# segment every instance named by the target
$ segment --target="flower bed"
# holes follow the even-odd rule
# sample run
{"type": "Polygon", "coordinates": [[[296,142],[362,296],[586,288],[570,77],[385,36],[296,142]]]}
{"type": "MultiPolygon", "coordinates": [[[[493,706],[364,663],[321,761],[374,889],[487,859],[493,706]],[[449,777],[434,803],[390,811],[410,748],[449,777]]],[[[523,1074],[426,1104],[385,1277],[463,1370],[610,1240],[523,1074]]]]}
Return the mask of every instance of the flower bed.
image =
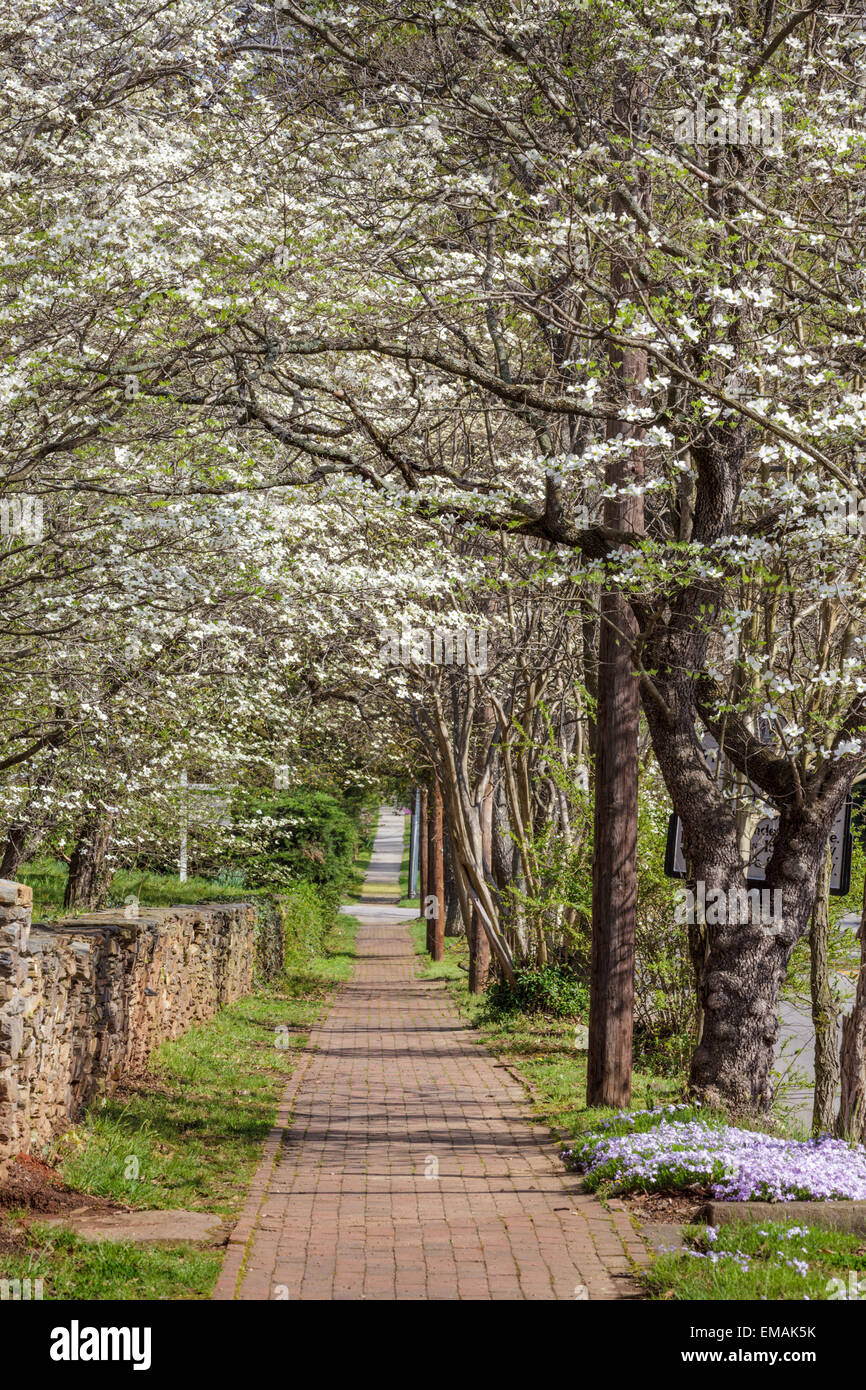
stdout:
{"type": "Polygon", "coordinates": [[[722,1121],[698,1114],[695,1107],[669,1106],[655,1111],[625,1112],[575,1142],[562,1156],[568,1167],[584,1174],[588,1188],[605,1187],[616,1193],[702,1187],[719,1201],[866,1200],[866,1148],[827,1136],[807,1141],[786,1140],[728,1125],[722,1121]]]}

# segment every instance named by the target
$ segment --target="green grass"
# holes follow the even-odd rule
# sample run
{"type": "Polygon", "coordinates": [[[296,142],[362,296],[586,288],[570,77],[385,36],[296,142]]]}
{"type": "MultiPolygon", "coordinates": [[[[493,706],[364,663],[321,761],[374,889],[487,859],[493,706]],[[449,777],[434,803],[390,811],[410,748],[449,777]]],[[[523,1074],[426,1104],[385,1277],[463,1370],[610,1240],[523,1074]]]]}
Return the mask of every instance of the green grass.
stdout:
{"type": "MultiPolygon", "coordinates": [[[[268,895],[265,890],[255,890],[201,877],[192,877],[181,883],[177,876],[151,873],[140,870],[122,870],[114,875],[108,895],[108,906],[121,906],[129,895],[137,897],[142,905],[155,907],[206,901],[245,901],[268,895]]],[[[68,867],[61,860],[37,859],[16,870],[16,880],[32,886],[34,917],[52,917],[69,914],[62,906],[68,867]]]]}
{"type": "Polygon", "coordinates": [[[418,966],[418,972],[421,978],[430,979],[445,979],[456,983],[463,982],[466,998],[464,1002],[467,1010],[471,1009],[474,1001],[468,993],[468,975],[464,967],[468,967],[468,951],[464,938],[445,938],[445,959],[437,963],[432,961],[426,950],[426,934],[427,924],[425,919],[419,918],[410,922],[410,929],[416,953],[423,959],[418,966]]]}
{"type": "MultiPolygon", "coordinates": [[[[445,961],[434,965],[426,951],[426,923],[421,919],[411,925],[422,978],[443,979],[463,1015],[493,1051],[516,1070],[529,1085],[535,1117],[563,1138],[577,1135],[617,1113],[607,1108],[585,1106],[586,1052],[575,1047],[575,1023],[571,1020],[549,1018],[545,1015],[516,1013],[495,1019],[486,1016],[483,998],[468,994],[468,944],[465,937],[445,938],[445,961]]],[[[639,1109],[680,1099],[680,1090],[674,1079],[636,1070],[633,1081],[633,1106],[639,1109]]]]}
{"type": "MultiPolygon", "coordinates": [[[[238,1213],[276,1114],[278,1100],[315,1020],[335,985],[351,973],[356,920],[342,915],[328,933],[322,954],[291,962],[282,981],[251,994],[156,1051],[149,1076],[139,1085],[93,1104],[80,1123],[62,1135],[53,1152],[65,1181],[81,1191],[109,1197],[135,1207],[202,1210],[230,1218],[238,1213]]],[[[100,1280],[144,1280],[149,1293],[99,1292],[98,1297],[207,1297],[220,1263],[211,1251],[191,1255],[188,1247],[158,1253],[150,1263],[139,1250],[118,1258],[116,1267],[102,1245],[80,1242],[60,1246],[55,1232],[46,1246],[36,1244],[35,1255],[51,1262],[58,1250],[58,1273],[47,1289],[45,1297],[91,1297],[90,1286],[101,1288],[100,1280]]]]}
{"type": "Polygon", "coordinates": [[[159,1049],[153,1061],[153,1080],[123,1095],[109,1097],[90,1109],[83,1121],[64,1136],[57,1149],[64,1179],[74,1187],[140,1206],[182,1207],[233,1214],[256,1163],[260,1148],[269,1131],[277,1100],[299,1049],[303,1049],[325,987],[311,987],[302,977],[279,991],[256,993],[222,1010],[215,1018],[159,1049]]]}
{"type": "MultiPolygon", "coordinates": [[[[35,1223],[27,1229],[20,1251],[0,1255],[3,1279],[39,1279],[43,1280],[42,1297],[47,1300],[183,1300],[207,1298],[215,1282],[222,1259],[221,1252],[186,1246],[155,1247],[123,1242],[87,1242],[66,1231],[35,1223]]],[[[15,1218],[7,1218],[3,1225],[12,1226],[15,1218]]]]}
{"type": "Polygon", "coordinates": [[[359,901],[363,898],[362,889],[372,854],[378,823],[378,807],[373,807],[369,812],[370,820],[368,829],[362,832],[357,855],[352,867],[350,880],[344,896],[348,902],[359,901]]]}
{"type": "Polygon", "coordinates": [[[866,1296],[866,1238],[849,1233],[808,1227],[805,1234],[792,1222],[760,1224],[742,1223],[720,1226],[716,1240],[709,1239],[706,1227],[687,1227],[684,1232],[689,1249],[699,1254],[662,1253],[640,1277],[649,1298],[656,1300],[732,1301],[737,1300],[826,1300],[841,1289],[848,1292],[850,1270],[866,1296]],[[788,1262],[795,1259],[807,1267],[803,1274],[788,1262]],[[709,1251],[720,1257],[714,1261],[705,1257],[709,1251]],[[746,1257],[741,1261],[730,1256],[732,1252],[746,1257]]]}
{"type": "MultiPolygon", "coordinates": [[[[215,878],[194,876],[181,883],[177,875],[158,874],[139,869],[125,869],[114,873],[107,898],[108,907],[122,906],[128,897],[135,895],[143,906],[155,907],[206,901],[252,901],[260,897],[272,897],[277,890],[252,888],[215,878]]],[[[34,917],[53,917],[72,914],[62,906],[68,871],[67,863],[41,856],[21,866],[16,872],[16,880],[32,886],[34,917]]],[[[378,815],[374,808],[368,834],[362,831],[357,858],[352,867],[349,883],[344,893],[348,900],[357,900],[372,853],[378,815]]]]}

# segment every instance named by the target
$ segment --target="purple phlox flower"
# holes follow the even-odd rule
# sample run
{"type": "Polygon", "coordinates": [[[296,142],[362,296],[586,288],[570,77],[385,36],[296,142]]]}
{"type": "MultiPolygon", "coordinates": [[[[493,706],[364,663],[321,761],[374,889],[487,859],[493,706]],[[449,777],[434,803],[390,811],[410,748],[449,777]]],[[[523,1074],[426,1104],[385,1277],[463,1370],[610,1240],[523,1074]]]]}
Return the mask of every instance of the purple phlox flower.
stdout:
{"type": "MultiPolygon", "coordinates": [[[[765,1200],[782,1203],[799,1199],[830,1200],[837,1199],[866,1200],[866,1148],[829,1136],[807,1141],[788,1140],[731,1126],[716,1126],[696,1118],[677,1118],[675,1112],[687,1107],[673,1106],[650,1128],[636,1131],[629,1116],[630,1132],[623,1134],[596,1131],[587,1135],[564,1155],[570,1166],[609,1182],[617,1189],[705,1184],[719,1200],[765,1200]]],[[[793,1228],[788,1238],[806,1234],[809,1228],[793,1228]]]]}

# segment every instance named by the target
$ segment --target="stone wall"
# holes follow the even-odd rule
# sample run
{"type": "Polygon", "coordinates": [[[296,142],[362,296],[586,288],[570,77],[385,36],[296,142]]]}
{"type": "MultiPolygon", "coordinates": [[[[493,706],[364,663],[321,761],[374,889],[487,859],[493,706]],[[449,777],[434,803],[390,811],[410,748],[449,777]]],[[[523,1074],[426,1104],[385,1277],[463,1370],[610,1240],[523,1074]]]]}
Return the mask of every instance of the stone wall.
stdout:
{"type": "Polygon", "coordinates": [[[268,974],[281,967],[283,942],[275,943],[271,921],[258,922],[256,908],[247,903],[141,909],[138,918],[128,920],[121,909],[31,926],[31,888],[0,880],[0,1172],[12,1154],[39,1150],[73,1119],[93,1096],[145,1072],[156,1045],[211,1017],[222,1006],[251,991],[256,955],[264,956],[268,974]]]}

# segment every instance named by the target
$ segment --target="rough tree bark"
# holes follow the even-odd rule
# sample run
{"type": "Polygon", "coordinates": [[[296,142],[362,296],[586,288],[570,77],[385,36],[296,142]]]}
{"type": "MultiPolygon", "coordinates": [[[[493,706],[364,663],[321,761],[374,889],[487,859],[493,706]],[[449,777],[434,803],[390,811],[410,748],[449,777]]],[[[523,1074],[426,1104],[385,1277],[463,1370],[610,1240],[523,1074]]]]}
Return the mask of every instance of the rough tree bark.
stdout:
{"type": "MultiPolygon", "coordinates": [[[[772,1073],[779,1022],[779,1002],[790,956],[797,941],[808,931],[815,895],[815,886],[824,857],[830,823],[802,808],[787,807],[782,812],[775,847],[762,888],[771,895],[778,893],[781,909],[777,922],[728,921],[707,928],[708,948],[701,990],[704,1019],[702,1039],[693,1056],[690,1082],[693,1091],[709,1103],[744,1112],[765,1111],[772,1102],[772,1073]]],[[[695,867],[708,884],[723,887],[727,893],[745,889],[744,871],[738,863],[727,876],[700,862],[695,867]]]]}
{"type": "MultiPolygon", "coordinates": [[[[726,764],[778,810],[778,826],[762,889],[782,897],[778,922],[726,921],[706,924],[699,992],[702,1032],[691,1061],[690,1085],[693,1093],[709,1103],[738,1112],[759,1112],[770,1106],[780,992],[793,946],[809,931],[817,879],[835,814],[849,789],[855,763],[842,757],[823,762],[812,773],[772,747],[763,745],[746,720],[730,709],[721,717],[727,693],[708,676],[693,676],[704,669],[713,614],[723,602],[723,591],[714,578],[701,576],[672,597],[665,621],[652,625],[652,616],[636,604],[645,634],[642,680],[643,705],[662,775],[683,826],[683,847],[693,892],[701,881],[707,893],[745,894],[747,885],[738,818],[700,744],[699,718],[722,746],[726,764]]],[[[712,427],[691,448],[699,480],[692,521],[692,537],[706,544],[728,534],[737,505],[747,440],[743,430],[712,427]]],[[[864,712],[855,701],[844,728],[859,729],[864,712]]]]}
{"type": "MultiPolygon", "coordinates": [[[[469,767],[471,744],[468,738],[463,739],[458,749],[453,745],[439,692],[434,687],[430,693],[430,706],[438,767],[451,836],[464,921],[471,921],[473,908],[477,909],[491,948],[505,979],[513,979],[514,961],[508,944],[500,928],[497,895],[484,871],[479,807],[471,786],[469,767]]],[[[471,709],[463,720],[467,731],[472,727],[471,709]]]]}
{"type": "Polygon", "coordinates": [[[71,856],[63,904],[67,908],[95,910],[102,906],[111,881],[111,869],[107,862],[107,854],[111,845],[116,817],[102,813],[95,813],[86,819],[80,830],[76,844],[71,856]]]}
{"type": "Polygon", "coordinates": [[[460,907],[460,900],[456,882],[454,859],[450,833],[446,821],[444,828],[444,850],[443,854],[444,864],[445,894],[446,907],[445,912],[445,937],[461,937],[467,934],[460,907]]]}
{"type": "Polygon", "coordinates": [[[56,819],[39,824],[23,819],[13,823],[9,828],[0,866],[0,878],[13,880],[20,865],[29,859],[56,823],[56,819]]]}
{"type": "MultiPolygon", "coordinates": [[[[808,931],[815,893],[815,884],[834,815],[845,793],[845,773],[835,767],[812,782],[800,780],[788,761],[764,747],[731,715],[724,731],[702,703],[701,716],[725,742],[726,756],[780,808],[779,825],[762,887],[780,908],[777,920],[753,922],[751,913],[723,913],[724,921],[706,923],[699,986],[702,1032],[693,1054],[690,1078],[691,1090],[706,1102],[739,1112],[764,1110],[772,1100],[771,1078],[778,1027],[779,995],[793,946],[808,931]]],[[[696,610],[712,601],[709,591],[684,594],[673,610],[663,641],[657,641],[645,656],[656,672],[654,696],[644,695],[644,705],[661,771],[683,825],[683,847],[695,901],[699,882],[707,895],[720,892],[729,905],[746,894],[747,885],[735,810],[704,755],[696,730],[698,712],[694,687],[683,673],[701,666],[696,610]]]]}

